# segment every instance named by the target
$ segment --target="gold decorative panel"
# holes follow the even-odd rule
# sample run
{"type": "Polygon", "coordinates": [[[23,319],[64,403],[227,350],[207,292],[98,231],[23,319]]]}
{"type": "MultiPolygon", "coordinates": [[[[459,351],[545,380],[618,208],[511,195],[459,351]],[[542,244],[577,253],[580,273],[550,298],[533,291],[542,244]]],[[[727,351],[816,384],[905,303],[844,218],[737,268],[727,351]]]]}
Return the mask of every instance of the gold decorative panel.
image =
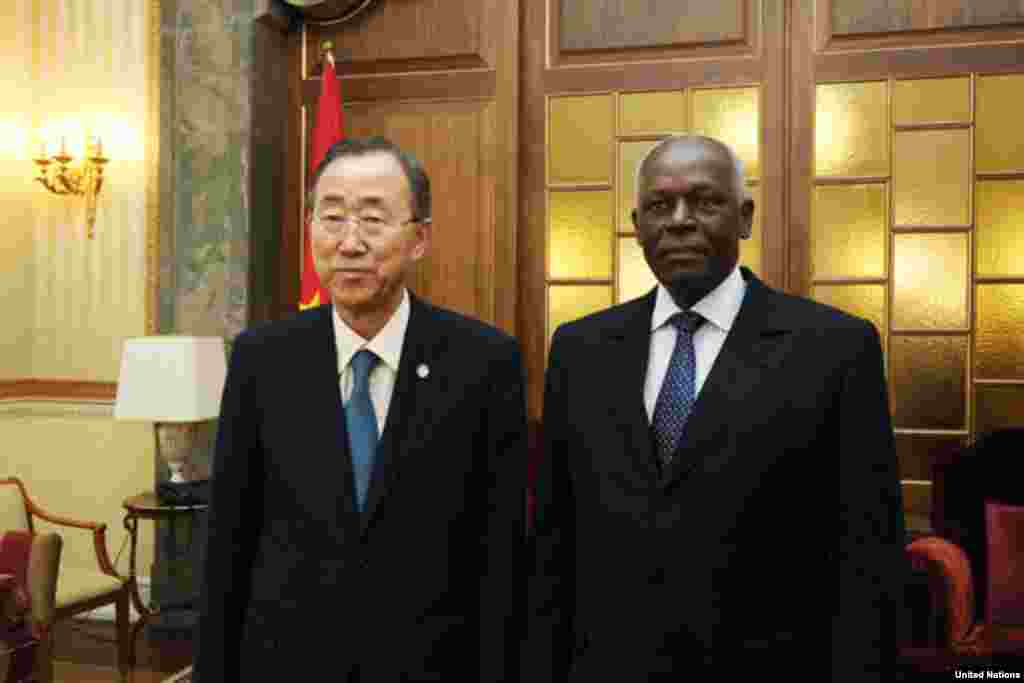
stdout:
{"type": "Polygon", "coordinates": [[[980,173],[1024,170],[1024,131],[1020,119],[1020,100],[1024,87],[1024,74],[982,76],[976,79],[976,170],[980,173]]]}
{"type": "Polygon", "coordinates": [[[882,335],[884,340],[886,289],[884,285],[867,284],[861,285],[841,284],[843,285],[814,285],[811,290],[811,298],[868,320],[872,322],[882,335]]]}
{"type": "Polygon", "coordinates": [[[896,132],[894,140],[893,189],[894,223],[898,225],[968,225],[970,221],[971,168],[970,163],[971,130],[917,130],[896,132]]]}
{"type": "Polygon", "coordinates": [[[739,263],[756,273],[761,273],[762,263],[762,240],[761,217],[762,213],[761,192],[761,185],[755,185],[746,187],[749,196],[754,202],[754,212],[751,237],[740,242],[739,263]]]}
{"type": "Polygon", "coordinates": [[[760,178],[759,149],[759,89],[755,87],[742,88],[699,89],[692,91],[693,133],[716,138],[731,146],[742,161],[747,178],[760,178]]]}
{"type": "Polygon", "coordinates": [[[936,330],[966,329],[968,321],[968,280],[967,263],[968,236],[963,233],[929,233],[925,234],[899,234],[894,237],[893,312],[893,328],[900,329],[936,330]]]}
{"type": "Polygon", "coordinates": [[[684,91],[655,91],[657,92],[624,93],[619,96],[620,120],[619,135],[654,134],[678,134],[686,131],[686,103],[684,91]]]}
{"type": "Polygon", "coordinates": [[[549,219],[550,223],[548,275],[552,278],[610,278],[612,274],[612,253],[614,228],[612,224],[612,191],[602,190],[598,191],[551,191],[549,195],[549,219]]]}
{"type": "Polygon", "coordinates": [[[619,173],[618,177],[619,197],[619,230],[624,232],[634,230],[630,214],[636,205],[636,177],[637,167],[644,155],[658,142],[654,141],[628,141],[619,143],[619,173]]]}
{"type": "Polygon", "coordinates": [[[975,403],[976,407],[975,420],[975,432],[979,434],[995,429],[1007,427],[1019,427],[1024,426],[1024,384],[995,384],[991,385],[976,385],[975,403]]]}
{"type": "Polygon", "coordinates": [[[549,340],[559,325],[565,322],[577,319],[589,314],[606,308],[612,305],[612,287],[605,285],[582,286],[576,285],[551,285],[548,289],[549,304],[548,317],[548,336],[549,340]]]}
{"type": "Polygon", "coordinates": [[[971,105],[970,76],[951,78],[939,78],[895,81],[893,88],[893,121],[894,125],[945,122],[961,122],[966,123],[971,121],[971,105]]]}
{"type": "Polygon", "coordinates": [[[617,302],[623,302],[644,295],[657,284],[657,280],[652,273],[644,257],[643,252],[635,237],[631,236],[618,237],[618,246],[619,268],[617,282],[617,302]]]}
{"type": "Polygon", "coordinates": [[[613,95],[608,94],[551,98],[549,102],[549,160],[549,179],[551,183],[610,183],[612,176],[612,149],[614,130],[614,110],[613,95]]]}
{"type": "Polygon", "coordinates": [[[975,223],[976,273],[981,276],[1024,276],[1024,188],[1024,180],[979,181],[976,185],[976,219],[975,223]]]}
{"type": "Polygon", "coordinates": [[[976,353],[975,357],[976,379],[1024,380],[1024,283],[1013,284],[978,284],[976,295],[977,317],[976,326],[976,353]]]}
{"type": "Polygon", "coordinates": [[[815,173],[819,176],[887,176],[889,172],[889,138],[887,84],[883,82],[820,84],[816,89],[815,146],[815,173]]]}
{"type": "Polygon", "coordinates": [[[885,277],[886,271],[887,213],[886,186],[879,184],[864,185],[835,185],[814,187],[813,194],[811,242],[812,248],[811,265],[813,278],[885,277]]]}
{"type": "Polygon", "coordinates": [[[966,404],[965,389],[968,340],[966,336],[893,336],[890,341],[890,372],[893,398],[894,426],[898,428],[933,429],[966,429],[966,404]]]}

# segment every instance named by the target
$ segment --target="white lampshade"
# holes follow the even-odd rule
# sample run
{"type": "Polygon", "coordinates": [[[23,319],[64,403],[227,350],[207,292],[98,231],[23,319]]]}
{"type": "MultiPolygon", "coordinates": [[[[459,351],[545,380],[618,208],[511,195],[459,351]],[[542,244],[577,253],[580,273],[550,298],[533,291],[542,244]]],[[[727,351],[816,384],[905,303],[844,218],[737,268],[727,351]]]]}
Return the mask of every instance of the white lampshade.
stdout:
{"type": "Polygon", "coordinates": [[[115,420],[143,420],[155,422],[192,422],[212,419],[218,416],[226,373],[225,342],[219,337],[174,336],[168,335],[125,339],[121,362],[114,413],[115,420]]]}

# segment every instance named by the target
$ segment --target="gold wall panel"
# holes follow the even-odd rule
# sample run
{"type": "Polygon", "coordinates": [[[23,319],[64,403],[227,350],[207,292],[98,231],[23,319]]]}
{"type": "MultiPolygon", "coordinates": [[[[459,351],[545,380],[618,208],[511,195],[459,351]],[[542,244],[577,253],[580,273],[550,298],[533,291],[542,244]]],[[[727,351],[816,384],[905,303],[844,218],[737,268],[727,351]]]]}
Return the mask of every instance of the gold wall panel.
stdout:
{"type": "Polygon", "coordinates": [[[971,105],[970,76],[952,78],[938,78],[895,81],[893,88],[893,121],[894,125],[944,122],[971,122],[971,105]]]}
{"type": "Polygon", "coordinates": [[[754,212],[751,238],[740,242],[740,248],[739,263],[755,273],[761,273],[762,263],[762,243],[761,214],[762,210],[761,197],[761,185],[755,185],[746,187],[749,196],[754,202],[754,212]]]}
{"type": "Polygon", "coordinates": [[[1024,87],[1024,74],[979,76],[976,85],[976,169],[979,173],[1024,170],[1024,129],[1020,122],[1020,100],[1024,87]]]}
{"type": "Polygon", "coordinates": [[[949,337],[893,336],[890,340],[890,371],[893,400],[894,426],[898,428],[937,429],[966,429],[966,408],[965,387],[968,340],[966,336],[949,337]]]}
{"type": "Polygon", "coordinates": [[[614,233],[611,190],[595,191],[550,191],[549,196],[549,255],[548,273],[550,278],[610,278],[612,274],[613,237],[614,233]]]}
{"type": "Polygon", "coordinates": [[[975,223],[976,273],[981,276],[1024,276],[1024,180],[1000,180],[996,181],[979,181],[976,186],[976,219],[975,223]]]}
{"type": "Polygon", "coordinates": [[[631,213],[636,205],[636,177],[637,167],[644,155],[658,142],[654,141],[628,141],[619,143],[618,147],[619,169],[618,182],[619,220],[618,231],[631,231],[635,228],[631,220],[631,213]]]}
{"type": "Polygon", "coordinates": [[[743,161],[746,178],[760,178],[759,147],[759,87],[742,88],[698,89],[691,92],[693,117],[692,126],[694,133],[716,138],[729,145],[743,161]]]}
{"type": "Polygon", "coordinates": [[[577,319],[593,312],[599,311],[612,305],[612,287],[608,285],[549,285],[548,290],[548,341],[559,325],[565,322],[577,319]]]}
{"type": "Polygon", "coordinates": [[[975,433],[979,434],[995,429],[1007,427],[1019,427],[1024,426],[1024,384],[1000,384],[998,385],[976,385],[975,407],[975,433]]]}
{"type": "Polygon", "coordinates": [[[887,212],[886,186],[879,184],[864,185],[815,186],[813,193],[811,243],[812,247],[811,269],[813,278],[884,277],[886,272],[887,212]]]}
{"type": "Polygon", "coordinates": [[[658,91],[658,92],[624,93],[619,96],[619,135],[654,134],[678,134],[686,131],[686,100],[684,91],[658,91]]]}
{"type": "Polygon", "coordinates": [[[909,434],[904,433],[894,435],[901,479],[922,480],[933,480],[932,469],[935,462],[949,458],[960,451],[965,445],[966,437],[942,434],[909,434]]]}
{"type": "Polygon", "coordinates": [[[652,273],[645,259],[641,248],[634,236],[618,237],[618,245],[619,271],[618,269],[616,300],[622,302],[644,295],[657,284],[657,280],[652,273]]]}
{"type": "Polygon", "coordinates": [[[964,233],[931,233],[927,234],[899,234],[894,237],[893,313],[892,322],[894,328],[927,330],[946,329],[966,329],[968,321],[968,282],[967,263],[968,236],[964,233]]]}
{"type": "Polygon", "coordinates": [[[883,82],[821,84],[816,87],[815,150],[815,173],[819,176],[887,176],[889,172],[889,137],[887,84],[883,82]]]}
{"type": "Polygon", "coordinates": [[[970,223],[970,208],[971,176],[970,159],[971,130],[917,130],[896,132],[894,140],[893,187],[894,225],[966,225],[970,223]]]}
{"type": "Polygon", "coordinates": [[[611,94],[550,98],[549,103],[549,183],[610,183],[612,176],[612,147],[615,127],[614,116],[614,99],[611,94]]]}
{"type": "Polygon", "coordinates": [[[811,288],[811,298],[823,303],[830,305],[857,316],[871,321],[884,339],[886,290],[884,285],[868,284],[816,285],[811,288]]]}
{"type": "Polygon", "coordinates": [[[1003,379],[1024,380],[1024,284],[978,284],[976,295],[977,316],[976,321],[976,353],[975,357],[976,379],[1003,379]]]}

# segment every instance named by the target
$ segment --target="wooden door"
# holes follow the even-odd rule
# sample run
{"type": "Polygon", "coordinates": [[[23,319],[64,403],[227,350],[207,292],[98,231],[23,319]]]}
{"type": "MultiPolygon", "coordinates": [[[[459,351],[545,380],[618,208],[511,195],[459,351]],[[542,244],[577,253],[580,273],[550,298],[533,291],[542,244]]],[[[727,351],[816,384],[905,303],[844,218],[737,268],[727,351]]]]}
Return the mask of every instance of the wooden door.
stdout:
{"type": "Polygon", "coordinates": [[[1024,245],[1024,133],[1017,108],[1024,85],[1024,11],[1015,3],[948,0],[924,3],[913,0],[818,0],[793,3],[791,181],[792,225],[788,280],[792,289],[852,311],[874,321],[884,338],[897,445],[910,525],[928,529],[931,466],[977,434],[996,427],[1024,423],[1024,245]]]}
{"type": "Polygon", "coordinates": [[[628,217],[633,205],[635,164],[653,143],[671,133],[694,132],[718,136],[733,146],[746,165],[748,189],[756,201],[755,238],[742,246],[741,260],[772,284],[783,285],[786,271],[786,147],[785,9],[782,0],[675,0],[630,4],[612,0],[538,0],[523,4],[520,243],[520,337],[527,354],[530,416],[540,415],[546,351],[552,331],[561,322],[640,295],[655,284],[636,242],[628,217]]]}

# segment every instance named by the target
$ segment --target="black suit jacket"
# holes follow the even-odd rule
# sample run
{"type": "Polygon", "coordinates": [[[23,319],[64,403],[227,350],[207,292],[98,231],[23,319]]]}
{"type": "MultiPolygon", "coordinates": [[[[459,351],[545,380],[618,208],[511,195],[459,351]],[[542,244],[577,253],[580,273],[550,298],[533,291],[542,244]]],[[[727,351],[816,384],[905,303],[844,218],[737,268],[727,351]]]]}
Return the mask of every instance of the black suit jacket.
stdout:
{"type": "Polygon", "coordinates": [[[529,639],[524,650],[523,681],[657,680],[705,670],[717,674],[753,666],[766,674],[799,671],[821,680],[889,681],[903,578],[903,517],[879,338],[872,324],[823,305],[773,291],[744,269],[747,288],[745,300],[700,393],[671,469],[658,473],[643,395],[655,293],[559,327],[551,345],[544,406],[546,454],[537,479],[536,566],[531,584],[529,639]]]}
{"type": "Polygon", "coordinates": [[[502,681],[515,672],[516,652],[525,578],[522,568],[526,420],[521,359],[515,340],[494,328],[411,297],[410,317],[387,421],[378,447],[365,513],[358,513],[339,384],[331,306],[323,306],[237,336],[222,402],[216,454],[196,674],[201,683],[270,680],[343,680],[354,669],[362,682],[467,680],[502,681]]]}

